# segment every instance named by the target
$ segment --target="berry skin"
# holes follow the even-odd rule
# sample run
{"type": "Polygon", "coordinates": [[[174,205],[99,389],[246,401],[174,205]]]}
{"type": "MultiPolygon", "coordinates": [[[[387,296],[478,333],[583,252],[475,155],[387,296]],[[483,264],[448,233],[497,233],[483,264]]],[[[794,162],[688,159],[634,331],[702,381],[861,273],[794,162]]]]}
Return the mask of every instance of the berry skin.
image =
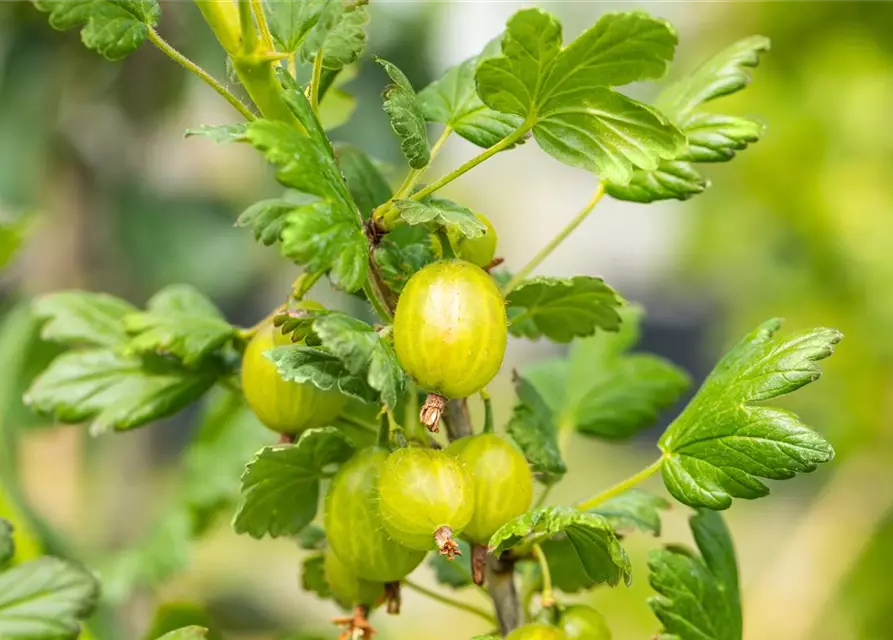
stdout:
{"type": "Polygon", "coordinates": [[[603,616],[594,608],[584,605],[574,605],[565,609],[560,616],[559,624],[565,631],[568,640],[612,640],[612,634],[603,616]]]}
{"type": "Polygon", "coordinates": [[[486,226],[485,234],[476,238],[469,238],[461,233],[453,226],[448,233],[448,237],[457,257],[483,268],[487,267],[492,261],[496,253],[497,241],[497,233],[487,217],[479,213],[475,213],[476,218],[486,226]]]}
{"type": "Polygon", "coordinates": [[[358,605],[364,606],[370,609],[377,605],[383,598],[385,591],[383,583],[370,582],[357,577],[337,556],[329,547],[324,553],[324,562],[323,566],[325,578],[329,585],[336,601],[343,609],[350,609],[358,605]]]}
{"type": "Polygon", "coordinates": [[[400,365],[427,391],[449,398],[462,398],[477,392],[493,378],[501,366],[507,342],[507,322],[504,300],[492,278],[476,265],[460,260],[447,260],[428,265],[410,278],[399,299],[394,318],[394,344],[400,365]]]}
{"type": "Polygon", "coordinates": [[[272,325],[265,325],[255,334],[244,352],[241,375],[242,387],[247,401],[260,421],[272,430],[283,434],[296,435],[308,429],[328,425],[341,413],[347,398],[336,391],[324,391],[309,383],[299,383],[282,380],[275,366],[263,353],[275,347],[272,325]]]}
{"type": "Polygon", "coordinates": [[[494,532],[510,520],[525,513],[530,507],[533,496],[533,479],[527,462],[523,455],[505,439],[490,433],[461,438],[454,442],[446,449],[447,453],[456,457],[469,471],[473,479],[475,510],[471,520],[462,532],[464,537],[476,544],[486,544],[494,532]]]}
{"type": "Polygon", "coordinates": [[[425,551],[436,548],[451,558],[458,552],[458,545],[452,537],[460,533],[470,520],[474,511],[474,495],[473,482],[468,472],[460,462],[442,451],[405,446],[389,456],[382,472],[379,484],[379,504],[385,528],[395,540],[411,548],[425,551]]]}
{"type": "Polygon", "coordinates": [[[510,633],[505,640],[568,640],[568,637],[564,631],[556,627],[538,623],[521,626],[510,633]]]}
{"type": "Polygon", "coordinates": [[[383,528],[378,506],[378,494],[381,474],[389,453],[381,448],[373,447],[359,451],[339,469],[332,481],[326,498],[324,522],[328,543],[347,569],[362,579],[381,583],[399,581],[417,567],[424,558],[425,552],[407,548],[391,538],[383,528]]]}

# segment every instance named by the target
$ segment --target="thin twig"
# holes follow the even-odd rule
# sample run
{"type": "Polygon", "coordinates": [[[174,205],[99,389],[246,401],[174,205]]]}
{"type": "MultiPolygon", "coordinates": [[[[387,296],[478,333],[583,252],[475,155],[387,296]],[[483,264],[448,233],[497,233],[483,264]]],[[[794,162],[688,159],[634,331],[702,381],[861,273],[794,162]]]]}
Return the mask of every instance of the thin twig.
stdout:
{"type": "Polygon", "coordinates": [[[494,625],[497,624],[496,618],[484,610],[475,606],[450,598],[420,585],[420,584],[405,579],[402,583],[412,590],[438,602],[472,614],[482,618],[494,625]]]}

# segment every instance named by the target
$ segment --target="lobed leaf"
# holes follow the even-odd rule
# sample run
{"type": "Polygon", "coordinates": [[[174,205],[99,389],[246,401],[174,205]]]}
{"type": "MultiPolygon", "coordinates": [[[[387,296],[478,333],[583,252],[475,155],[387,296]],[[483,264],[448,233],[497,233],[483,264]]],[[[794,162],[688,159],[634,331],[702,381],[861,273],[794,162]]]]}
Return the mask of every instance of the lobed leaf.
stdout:
{"type": "Polygon", "coordinates": [[[319,552],[307,556],[303,559],[301,569],[301,585],[304,591],[315,594],[319,599],[327,599],[332,597],[332,591],[326,578],[324,570],[324,553],[319,552]]]}
{"type": "Polygon", "coordinates": [[[367,40],[366,27],[369,21],[368,0],[358,0],[351,2],[339,0],[324,0],[320,2],[300,2],[304,12],[312,19],[315,14],[315,19],[303,38],[300,48],[301,58],[306,62],[312,62],[319,52],[323,52],[322,66],[327,69],[340,69],[358,60],[365,49],[367,40]]]}
{"type": "Polygon", "coordinates": [[[35,300],[32,307],[34,315],[38,318],[46,321],[41,332],[41,339],[73,345],[115,346],[127,341],[128,337],[123,325],[123,319],[126,315],[139,311],[136,307],[121,299],[107,294],[75,290],[68,290],[44,295],[35,300]]]}
{"type": "Polygon", "coordinates": [[[799,332],[789,337],[776,336],[781,320],[773,319],[764,323],[741,340],[716,366],[694,398],[665,432],[658,443],[665,457],[662,469],[665,485],[676,499],[691,506],[724,509],[730,506],[733,498],[753,499],[767,495],[770,489],[757,478],[787,479],[801,473],[814,471],[818,465],[833,459],[834,449],[820,435],[809,429],[792,412],[754,404],[790,393],[821,377],[819,361],[831,355],[842,335],[838,330],[822,328],[799,332]]]}
{"type": "Polygon", "coordinates": [[[719,513],[703,510],[690,518],[690,525],[701,556],[684,547],[674,546],[652,551],[649,556],[650,584],[659,595],[650,598],[648,604],[663,625],[663,638],[677,640],[741,640],[743,632],[736,557],[732,539],[719,513]]]}
{"type": "Polygon", "coordinates": [[[510,322],[510,330],[513,335],[536,339],[544,336],[556,342],[570,342],[573,338],[592,335],[598,327],[607,331],[617,331],[621,323],[617,310],[623,303],[616,293],[600,278],[585,276],[577,276],[572,278],[561,278],[539,277],[524,281],[512,290],[506,297],[510,322]]]}
{"type": "Polygon", "coordinates": [[[147,304],[147,311],[127,315],[123,319],[124,326],[128,333],[133,334],[127,346],[129,352],[140,354],[154,353],[171,354],[180,359],[187,366],[195,365],[204,358],[225,345],[235,335],[235,328],[227,322],[215,305],[192,286],[180,284],[166,287],[153,296],[147,304]]]}
{"type": "Polygon", "coordinates": [[[528,545],[561,534],[567,538],[576,551],[587,574],[593,581],[614,586],[622,580],[629,586],[631,578],[631,564],[610,523],[602,516],[591,513],[584,513],[572,508],[555,506],[533,510],[507,523],[494,533],[489,542],[490,553],[497,554],[519,545],[528,545]]]}
{"type": "Polygon", "coordinates": [[[11,567],[7,566],[13,550],[12,528],[6,520],[0,519],[0,637],[12,640],[73,640],[80,635],[81,627],[80,622],[91,615],[99,596],[99,584],[91,573],[79,565],[51,557],[44,557],[11,567]]]}
{"type": "Polygon", "coordinates": [[[287,381],[308,382],[324,390],[336,389],[344,394],[366,402],[376,402],[379,398],[379,393],[368,384],[365,378],[351,373],[337,356],[323,349],[299,345],[274,348],[265,354],[276,366],[281,377],[287,381]]]}
{"type": "Polygon", "coordinates": [[[220,372],[213,368],[187,371],[177,364],[159,356],[137,356],[123,354],[107,348],[93,348],[63,353],[55,359],[44,372],[35,379],[25,396],[25,402],[36,411],[53,414],[60,422],[73,423],[91,421],[90,432],[97,434],[111,430],[127,430],[173,414],[199,398],[217,381],[220,372]]]}
{"type": "Polygon", "coordinates": [[[148,36],[150,30],[157,24],[161,14],[160,6],[156,0],[32,0],[38,10],[49,14],[49,24],[58,31],[81,27],[81,39],[85,46],[110,60],[114,61],[122,59],[139,47],[148,36]]]}
{"type": "Polygon", "coordinates": [[[602,333],[575,342],[567,358],[555,358],[537,362],[526,370],[522,376],[535,387],[556,418],[557,423],[566,428],[573,428],[586,435],[612,440],[625,439],[654,424],[661,412],[675,404],[691,385],[690,376],[665,359],[649,354],[627,352],[637,341],[641,313],[638,307],[626,307],[621,310],[622,323],[619,333],[602,333]]]}
{"type": "Polygon", "coordinates": [[[339,163],[352,197],[363,217],[368,219],[373,209],[390,199],[392,195],[391,188],[374,161],[364,152],[358,148],[348,144],[338,144],[335,149],[339,163]]]}
{"type": "Polygon", "coordinates": [[[330,313],[317,318],[313,323],[313,329],[322,341],[322,345],[341,360],[348,371],[353,375],[365,377],[370,387],[380,392],[382,401],[392,409],[396,406],[405,389],[405,375],[399,364],[391,343],[381,338],[373,327],[362,321],[342,313],[330,313]]]}
{"type": "Polygon", "coordinates": [[[534,387],[522,378],[516,378],[515,387],[518,399],[507,426],[507,433],[519,446],[534,471],[542,475],[542,481],[549,485],[558,481],[568,471],[559,449],[557,429],[551,411],[534,387]]]}
{"type": "Polygon", "coordinates": [[[434,228],[443,227],[449,229],[454,229],[467,238],[477,238],[483,236],[486,231],[486,227],[475,215],[471,210],[455,202],[439,197],[430,197],[423,201],[407,200],[395,200],[393,204],[398,210],[402,219],[411,226],[426,224],[434,228]]]}
{"type": "Polygon", "coordinates": [[[419,92],[418,99],[426,121],[442,123],[472,143],[485,148],[492,146],[515,131],[523,123],[523,118],[515,114],[502,112],[489,108],[483,103],[478,95],[475,82],[475,71],[480,60],[498,52],[498,41],[493,41],[481,55],[467,60],[447,70],[442,78],[433,82],[419,92]]]}
{"type": "Polygon", "coordinates": [[[294,535],[312,522],[317,512],[321,480],[329,476],[329,467],[346,461],[354,452],[354,446],[336,427],[324,427],[305,431],[294,445],[264,447],[246,467],[242,480],[242,502],[234,518],[233,526],[236,533],[247,533],[253,537],[294,535]]]}
{"type": "Polygon", "coordinates": [[[657,537],[661,535],[661,524],[660,511],[670,509],[670,503],[662,497],[651,494],[641,489],[633,488],[603,503],[590,511],[605,516],[617,532],[623,532],[638,530],[644,533],[649,533],[657,537]]]}
{"type": "Polygon", "coordinates": [[[640,12],[607,14],[563,50],[561,25],[554,16],[537,8],[518,11],[509,21],[502,43],[502,55],[483,60],[475,71],[478,92],[484,104],[493,109],[522,117],[542,149],[563,163],[597,173],[603,180],[623,184],[631,179],[636,169],[655,170],[661,160],[674,158],[683,149],[684,137],[668,119],[655,110],[613,91],[611,87],[663,76],[674,52],[677,36],[669,24],[640,12]]]}
{"type": "Polygon", "coordinates": [[[434,237],[426,227],[413,227],[404,225],[387,234],[379,243],[374,252],[374,258],[384,281],[393,292],[399,294],[409,279],[413,274],[441,257],[437,249],[434,237]]]}
{"type": "Polygon", "coordinates": [[[645,203],[667,199],[685,200],[704,191],[710,183],[701,177],[690,163],[695,162],[724,162],[733,159],[735,154],[760,138],[764,131],[763,124],[750,119],[695,111],[703,103],[738,91],[746,87],[750,80],[747,68],[758,65],[760,54],[768,50],[770,41],[760,35],[741,40],[711,58],[693,73],[671,85],[658,98],[655,105],[679,126],[686,138],[689,145],[671,160],[663,160],[656,169],[637,171],[628,184],[612,183],[607,185],[607,193],[618,199],[645,203]]]}
{"type": "Polygon", "coordinates": [[[400,139],[401,149],[411,168],[420,170],[430,162],[430,153],[424,116],[420,102],[411,84],[401,70],[391,63],[380,58],[374,58],[388,73],[393,83],[386,88],[384,95],[384,109],[389,118],[392,128],[400,139]]]}

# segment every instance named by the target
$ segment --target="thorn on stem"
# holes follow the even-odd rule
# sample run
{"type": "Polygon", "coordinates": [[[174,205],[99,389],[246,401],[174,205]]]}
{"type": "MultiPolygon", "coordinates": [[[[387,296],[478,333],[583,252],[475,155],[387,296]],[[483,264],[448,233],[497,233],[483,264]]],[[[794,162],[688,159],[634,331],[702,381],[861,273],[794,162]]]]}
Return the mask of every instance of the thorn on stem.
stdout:
{"type": "Polygon", "coordinates": [[[453,560],[458,555],[462,555],[461,550],[457,542],[453,539],[451,526],[440,526],[434,533],[434,539],[441,555],[446,555],[449,560],[453,560]]]}
{"type": "Polygon", "coordinates": [[[420,415],[420,422],[424,425],[432,432],[439,432],[438,424],[447,404],[447,398],[439,394],[429,393],[421,408],[420,415]]]}

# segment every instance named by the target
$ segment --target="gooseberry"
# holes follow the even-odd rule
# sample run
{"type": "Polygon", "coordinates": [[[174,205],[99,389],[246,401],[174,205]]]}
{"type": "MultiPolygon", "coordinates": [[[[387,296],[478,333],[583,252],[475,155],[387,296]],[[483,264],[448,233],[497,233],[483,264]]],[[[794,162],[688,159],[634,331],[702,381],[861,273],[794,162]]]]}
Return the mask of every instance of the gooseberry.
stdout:
{"type": "Polygon", "coordinates": [[[564,631],[556,627],[539,623],[532,623],[520,627],[511,632],[506,638],[506,640],[568,640],[568,637],[564,631]]]}
{"type": "Polygon", "coordinates": [[[323,567],[326,580],[337,603],[345,609],[350,609],[358,605],[364,606],[370,609],[383,600],[385,593],[384,583],[367,581],[360,578],[345,565],[330,547],[324,553],[323,567]]]}
{"type": "Polygon", "coordinates": [[[460,260],[445,260],[426,266],[411,277],[399,298],[394,318],[394,345],[398,359],[404,370],[418,382],[421,387],[432,394],[422,411],[422,422],[431,428],[435,428],[446,399],[466,397],[480,390],[491,380],[501,366],[507,342],[507,324],[504,300],[491,277],[476,265],[460,260]]]}
{"type": "Polygon", "coordinates": [[[399,581],[417,567],[425,557],[424,551],[410,549],[392,539],[382,527],[382,517],[379,511],[378,496],[380,477],[389,453],[383,448],[372,447],[358,451],[339,470],[333,478],[326,497],[324,522],[328,544],[347,568],[360,578],[381,583],[399,581]]]}
{"type": "Polygon", "coordinates": [[[457,227],[451,227],[447,234],[453,249],[457,257],[472,263],[482,268],[487,267],[493,260],[496,252],[497,242],[497,233],[487,217],[479,213],[475,213],[476,218],[485,225],[486,229],[484,235],[474,238],[470,238],[461,233],[457,227]]]}
{"type": "Polygon", "coordinates": [[[272,324],[262,326],[249,343],[243,357],[241,377],[243,391],[248,403],[261,422],[271,429],[282,434],[296,435],[307,429],[327,425],[340,414],[347,400],[345,396],[336,391],[324,391],[309,383],[299,383],[282,380],[275,366],[263,353],[275,347],[272,324]]]}
{"type": "Polygon", "coordinates": [[[568,640],[611,640],[612,634],[603,616],[592,607],[584,605],[575,605],[565,608],[560,616],[558,625],[563,628],[568,640]]]}
{"type": "Polygon", "coordinates": [[[503,438],[493,433],[487,433],[458,439],[445,450],[465,465],[473,479],[475,508],[473,516],[463,531],[463,536],[474,543],[486,544],[494,532],[510,520],[525,513],[530,507],[533,495],[533,479],[527,462],[520,451],[503,438]]]}
{"type": "Polygon", "coordinates": [[[384,465],[379,483],[379,506],[385,528],[394,539],[410,548],[426,551],[435,547],[450,558],[460,552],[453,535],[458,535],[469,522],[474,511],[474,495],[473,482],[467,470],[456,458],[441,451],[426,448],[404,447],[391,454],[384,465]]]}

